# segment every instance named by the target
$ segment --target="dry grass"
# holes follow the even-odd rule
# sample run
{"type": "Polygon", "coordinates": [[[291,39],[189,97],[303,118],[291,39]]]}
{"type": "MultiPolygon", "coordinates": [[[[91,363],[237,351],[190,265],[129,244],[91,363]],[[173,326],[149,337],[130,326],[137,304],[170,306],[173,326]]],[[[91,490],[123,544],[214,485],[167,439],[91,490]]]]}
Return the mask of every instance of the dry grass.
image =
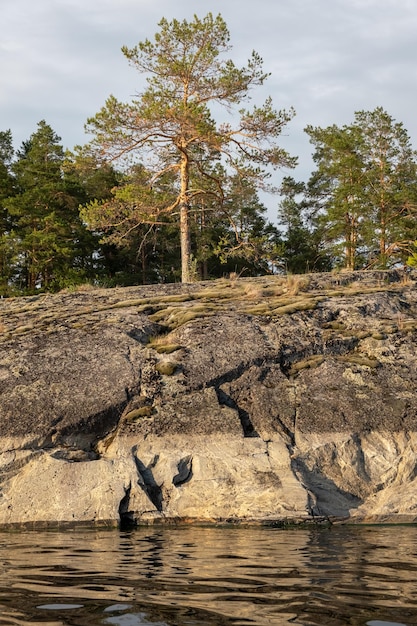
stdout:
{"type": "Polygon", "coordinates": [[[31,324],[27,324],[29,325],[23,325],[15,328],[14,330],[14,334],[23,334],[33,330],[34,328],[35,327],[31,324]]]}
{"type": "Polygon", "coordinates": [[[288,275],[286,282],[287,294],[292,295],[297,295],[300,291],[304,291],[308,288],[310,281],[310,277],[303,275],[288,275]]]}
{"type": "Polygon", "coordinates": [[[231,293],[230,286],[228,283],[218,286],[216,289],[211,288],[194,294],[194,299],[206,301],[211,300],[220,300],[233,298],[237,294],[231,293]]]}
{"type": "Polygon", "coordinates": [[[259,303],[248,307],[247,306],[243,309],[245,313],[253,315],[264,315],[275,316],[290,315],[297,312],[315,309],[317,305],[322,299],[322,297],[313,296],[295,297],[289,297],[287,293],[284,297],[278,297],[266,299],[259,303]]]}
{"type": "Polygon", "coordinates": [[[152,321],[158,323],[167,321],[166,320],[170,314],[174,313],[176,309],[173,307],[161,307],[160,309],[149,315],[149,317],[152,321]]]}
{"type": "Polygon", "coordinates": [[[245,313],[249,314],[250,315],[270,315],[271,313],[271,309],[268,303],[261,303],[247,308],[245,308],[245,313]]]}
{"type": "Polygon", "coordinates": [[[174,314],[169,316],[165,323],[166,323],[169,329],[173,330],[189,322],[194,320],[199,319],[213,315],[215,311],[212,311],[206,308],[202,309],[199,307],[192,308],[184,311],[178,311],[174,314]]]}
{"type": "Polygon", "coordinates": [[[178,344],[162,344],[154,347],[155,351],[160,354],[172,354],[172,353],[182,349],[184,347],[178,344]]]}
{"type": "Polygon", "coordinates": [[[322,325],[324,326],[321,326],[325,329],[340,330],[344,330],[346,329],[345,324],[339,321],[333,320],[335,321],[328,322],[322,325]]]}
{"type": "Polygon", "coordinates": [[[105,310],[114,309],[125,308],[133,306],[138,307],[148,305],[150,304],[150,299],[146,299],[140,298],[142,299],[129,300],[119,301],[115,303],[104,305],[96,310],[105,310]]]}
{"type": "MultiPolygon", "coordinates": [[[[347,297],[384,291],[401,291],[404,286],[400,283],[378,285],[359,280],[344,283],[322,277],[311,275],[266,276],[258,278],[242,278],[233,272],[229,277],[202,284],[198,287],[183,288],[170,295],[163,291],[158,296],[157,290],[101,290],[96,301],[96,295],[80,297],[79,303],[71,298],[55,304],[53,296],[41,294],[33,297],[11,299],[3,303],[3,318],[8,324],[0,324],[0,335],[2,343],[11,336],[32,331],[55,332],[61,321],[75,328],[92,328],[92,322],[100,322],[102,315],[97,321],[94,316],[109,311],[106,323],[118,324],[121,309],[129,309],[136,314],[144,314],[152,321],[159,324],[170,332],[187,323],[221,313],[242,313],[251,315],[277,317],[314,309],[320,301],[334,297],[347,297]],[[29,318],[33,325],[28,324],[29,318]]],[[[414,332],[417,328],[417,322],[399,315],[397,319],[388,319],[378,329],[382,335],[398,332],[414,332]]],[[[171,354],[182,347],[164,336],[150,339],[148,346],[161,354],[171,354]]],[[[339,320],[325,325],[325,333],[335,333],[343,335],[352,335],[351,331],[345,329],[339,320]]],[[[78,291],[100,291],[91,284],[79,285],[78,291]]]]}
{"type": "Polygon", "coordinates": [[[255,283],[246,283],[243,287],[243,295],[245,300],[258,300],[262,299],[265,295],[264,289],[255,283]]]}
{"type": "Polygon", "coordinates": [[[81,284],[75,285],[67,287],[59,291],[60,295],[61,294],[77,293],[88,292],[101,288],[97,286],[90,283],[83,283],[81,284]]]}
{"type": "Polygon", "coordinates": [[[169,333],[163,333],[163,334],[151,336],[148,343],[148,347],[154,350],[160,354],[170,354],[183,348],[178,344],[169,341],[169,333]]]}
{"type": "Polygon", "coordinates": [[[190,294],[179,294],[175,295],[162,296],[150,299],[150,303],[180,303],[189,302],[194,300],[194,295],[190,294]]]}
{"type": "Polygon", "coordinates": [[[417,320],[411,319],[405,319],[407,320],[403,320],[401,330],[404,332],[412,332],[416,330],[417,330],[417,320]]]}
{"type": "Polygon", "coordinates": [[[197,319],[201,319],[205,317],[213,315],[217,309],[214,305],[210,305],[207,303],[201,302],[199,303],[191,304],[188,306],[178,306],[162,307],[157,311],[148,317],[153,321],[162,324],[171,331],[190,321],[197,319]]]}

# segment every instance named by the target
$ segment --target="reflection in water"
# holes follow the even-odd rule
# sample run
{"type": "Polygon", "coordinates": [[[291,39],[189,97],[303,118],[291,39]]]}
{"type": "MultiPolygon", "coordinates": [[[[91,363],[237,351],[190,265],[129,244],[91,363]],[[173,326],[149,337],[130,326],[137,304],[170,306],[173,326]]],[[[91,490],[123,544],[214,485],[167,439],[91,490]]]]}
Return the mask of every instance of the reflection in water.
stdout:
{"type": "Polygon", "coordinates": [[[389,624],[417,625],[417,544],[415,527],[342,527],[287,530],[252,528],[147,528],[126,532],[110,531],[20,532],[0,533],[0,624],[84,625],[113,624],[120,626],[284,625],[291,624],[328,626],[349,624],[355,626],[385,626],[389,624]]]}

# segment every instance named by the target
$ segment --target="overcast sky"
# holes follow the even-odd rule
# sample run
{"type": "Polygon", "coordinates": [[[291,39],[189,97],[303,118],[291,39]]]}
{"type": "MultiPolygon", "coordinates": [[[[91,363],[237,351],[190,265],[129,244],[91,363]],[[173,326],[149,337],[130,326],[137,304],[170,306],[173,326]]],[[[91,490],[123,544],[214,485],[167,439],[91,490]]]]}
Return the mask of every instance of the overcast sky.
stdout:
{"type": "MultiPolygon", "coordinates": [[[[0,130],[11,129],[16,148],[36,130],[38,121],[44,119],[62,139],[63,147],[72,148],[89,140],[84,131],[85,120],[100,110],[110,93],[125,102],[139,91],[143,78],[131,68],[120,50],[122,45],[132,46],[146,38],[154,38],[161,17],[192,20],[194,13],[203,18],[208,12],[222,15],[229,28],[233,48],[230,55],[237,65],[244,64],[254,49],[264,58],[264,70],[272,73],[258,97],[271,96],[277,109],[294,107],[297,116],[287,125],[281,144],[293,155],[299,157],[299,166],[292,175],[306,181],[312,168],[311,147],[303,130],[307,124],[321,126],[349,124],[358,110],[370,111],[381,105],[396,121],[403,123],[417,148],[416,96],[417,92],[417,0],[0,0],[0,130]]],[[[268,208],[273,211],[277,203],[275,198],[268,208]]]]}

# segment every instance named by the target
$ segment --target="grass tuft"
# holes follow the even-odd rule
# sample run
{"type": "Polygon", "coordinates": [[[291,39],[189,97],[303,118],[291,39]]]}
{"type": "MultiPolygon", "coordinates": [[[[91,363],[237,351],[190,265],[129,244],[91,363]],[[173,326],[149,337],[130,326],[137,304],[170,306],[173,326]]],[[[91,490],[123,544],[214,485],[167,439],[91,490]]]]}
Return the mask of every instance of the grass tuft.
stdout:
{"type": "Polygon", "coordinates": [[[287,276],[286,286],[287,288],[287,293],[291,295],[297,295],[301,291],[305,291],[308,287],[310,283],[310,277],[303,275],[291,275],[291,274],[287,276]]]}

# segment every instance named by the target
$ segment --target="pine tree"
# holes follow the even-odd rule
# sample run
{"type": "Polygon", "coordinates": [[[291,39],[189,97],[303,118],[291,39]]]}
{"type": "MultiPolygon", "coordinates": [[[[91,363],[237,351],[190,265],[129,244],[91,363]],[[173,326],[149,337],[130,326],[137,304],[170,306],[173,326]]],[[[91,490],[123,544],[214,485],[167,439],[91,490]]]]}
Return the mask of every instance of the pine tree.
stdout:
{"type": "Polygon", "coordinates": [[[361,111],[356,113],[353,123],[340,128],[334,125],[323,129],[310,127],[306,129],[315,148],[313,157],[317,166],[308,183],[308,193],[311,206],[315,207],[324,228],[328,242],[332,245],[332,253],[337,259],[339,250],[343,249],[343,265],[350,270],[360,267],[375,267],[386,268],[392,265],[405,262],[417,237],[416,211],[417,189],[417,161],[407,133],[402,124],[397,123],[380,107],[371,112],[361,111]]]}
{"type": "Polygon", "coordinates": [[[379,106],[372,112],[361,111],[356,113],[353,126],[361,136],[361,141],[358,146],[364,166],[364,178],[362,202],[366,209],[367,219],[364,224],[364,234],[369,252],[368,263],[378,267],[385,268],[392,264],[405,261],[417,236],[417,166],[416,153],[412,148],[410,139],[403,125],[397,122],[379,106]]]}
{"type": "Polygon", "coordinates": [[[357,258],[361,245],[361,224],[366,217],[367,206],[363,203],[365,170],[360,149],[362,138],[356,127],[345,126],[340,128],[334,125],[323,129],[309,126],[305,129],[315,149],[313,159],[317,165],[317,169],[312,175],[308,184],[308,192],[311,205],[315,207],[316,215],[320,212],[320,220],[324,226],[323,232],[335,258],[341,256],[345,269],[354,270],[358,263],[357,258]]]}
{"type": "MultiPolygon", "coordinates": [[[[130,49],[123,47],[123,53],[134,68],[147,75],[147,89],[130,104],[119,103],[112,95],[98,114],[87,122],[87,131],[94,135],[90,146],[109,159],[136,156],[149,175],[144,183],[147,193],[141,192],[136,199],[129,197],[125,199],[126,211],[140,205],[146,208],[138,217],[149,226],[159,222],[164,215],[178,216],[181,248],[182,282],[190,282],[191,240],[190,207],[205,193],[203,188],[193,188],[193,180],[197,180],[196,169],[201,177],[211,177],[212,167],[207,172],[205,165],[212,155],[221,160],[228,171],[238,172],[249,164],[256,168],[258,185],[266,184],[267,167],[292,166],[295,162],[276,143],[284,125],[291,119],[293,112],[275,111],[270,100],[250,110],[240,109],[240,122],[217,124],[212,113],[214,106],[223,105],[225,112],[232,112],[244,102],[253,87],[263,85],[268,75],[262,70],[262,60],[255,51],[245,67],[239,69],[231,60],[223,57],[230,49],[228,28],[220,15],[214,18],[211,13],[201,20],[196,15],[191,22],[161,19],[160,28],[153,41],[147,40],[130,49]],[[156,198],[152,192],[160,181],[168,176],[175,178],[175,195],[161,198],[161,184],[156,198]]],[[[94,210],[90,207],[89,218],[94,210]]]]}

